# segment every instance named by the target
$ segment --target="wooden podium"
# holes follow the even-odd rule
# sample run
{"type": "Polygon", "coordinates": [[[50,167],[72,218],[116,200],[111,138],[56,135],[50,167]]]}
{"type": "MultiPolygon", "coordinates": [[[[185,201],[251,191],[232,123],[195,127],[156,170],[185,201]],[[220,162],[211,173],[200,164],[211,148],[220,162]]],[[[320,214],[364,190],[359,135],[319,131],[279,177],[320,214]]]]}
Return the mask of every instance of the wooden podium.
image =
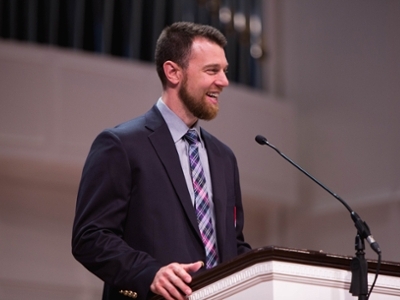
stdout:
{"type": "MultiPolygon", "coordinates": [[[[191,285],[193,293],[188,300],[213,299],[245,300],[251,299],[286,300],[290,299],[305,300],[333,300],[356,299],[349,291],[351,280],[350,264],[353,257],[348,257],[307,250],[299,250],[272,246],[268,247],[255,249],[228,262],[221,264],[214,268],[203,272],[195,276],[191,285]]],[[[369,300],[389,300],[400,299],[400,263],[382,262],[380,274],[372,294],[369,300]]],[[[371,285],[375,275],[376,261],[368,261],[368,284],[371,285]]],[[[160,296],[152,299],[162,299],[160,296]]]]}

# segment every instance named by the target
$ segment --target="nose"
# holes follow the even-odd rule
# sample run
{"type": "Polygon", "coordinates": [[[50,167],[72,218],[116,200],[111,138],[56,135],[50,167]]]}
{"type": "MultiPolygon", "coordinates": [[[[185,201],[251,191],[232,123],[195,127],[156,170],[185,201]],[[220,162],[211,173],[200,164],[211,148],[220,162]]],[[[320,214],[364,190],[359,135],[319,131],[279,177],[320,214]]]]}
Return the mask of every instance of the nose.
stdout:
{"type": "Polygon", "coordinates": [[[227,77],[225,72],[223,71],[222,70],[219,74],[219,75],[216,81],[216,85],[217,85],[223,88],[224,87],[228,86],[229,85],[229,81],[227,77]]]}

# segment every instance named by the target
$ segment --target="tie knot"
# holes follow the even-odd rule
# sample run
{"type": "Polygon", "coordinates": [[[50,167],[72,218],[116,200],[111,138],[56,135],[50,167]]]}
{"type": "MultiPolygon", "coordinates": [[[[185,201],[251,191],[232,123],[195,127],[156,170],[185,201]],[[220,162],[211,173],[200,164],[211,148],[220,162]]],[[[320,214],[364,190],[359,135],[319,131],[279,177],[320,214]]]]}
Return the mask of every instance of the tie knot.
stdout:
{"type": "Polygon", "coordinates": [[[198,134],[197,134],[196,130],[192,129],[189,129],[186,134],[185,133],[184,138],[187,142],[188,140],[189,145],[196,145],[199,140],[198,134]]]}

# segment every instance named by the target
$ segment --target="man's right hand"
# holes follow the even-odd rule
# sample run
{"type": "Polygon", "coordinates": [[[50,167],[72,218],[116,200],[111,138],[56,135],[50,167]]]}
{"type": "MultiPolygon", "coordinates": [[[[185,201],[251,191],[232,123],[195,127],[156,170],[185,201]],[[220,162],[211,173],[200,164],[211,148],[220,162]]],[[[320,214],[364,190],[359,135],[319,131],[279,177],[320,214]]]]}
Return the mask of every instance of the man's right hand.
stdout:
{"type": "Polygon", "coordinates": [[[191,295],[192,291],[188,285],[192,280],[191,273],[198,271],[205,264],[201,261],[195,263],[187,264],[172,263],[166,266],[161,268],[156,274],[154,279],[150,287],[151,291],[156,294],[163,296],[166,300],[184,300],[187,296],[191,295]]]}

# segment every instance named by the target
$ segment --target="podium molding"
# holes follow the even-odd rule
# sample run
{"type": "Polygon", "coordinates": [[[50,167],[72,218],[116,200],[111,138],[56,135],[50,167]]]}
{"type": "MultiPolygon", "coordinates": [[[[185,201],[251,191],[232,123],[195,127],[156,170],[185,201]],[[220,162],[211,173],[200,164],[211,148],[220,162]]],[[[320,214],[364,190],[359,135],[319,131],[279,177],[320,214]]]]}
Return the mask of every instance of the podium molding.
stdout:
{"type": "MultiPolygon", "coordinates": [[[[201,300],[205,299],[212,300],[227,299],[231,300],[248,299],[258,299],[281,300],[294,299],[321,300],[338,300],[357,299],[349,293],[351,278],[350,264],[353,257],[331,254],[315,251],[294,249],[272,246],[255,249],[228,262],[223,263],[212,269],[204,271],[194,277],[191,285],[193,292],[187,299],[192,300],[201,300]]],[[[400,263],[390,262],[382,262],[380,274],[370,300],[392,300],[400,298],[400,263]]],[[[374,279],[377,263],[372,260],[368,260],[368,282],[370,287],[374,279]]],[[[162,299],[157,297],[153,299],[162,299]]]]}

